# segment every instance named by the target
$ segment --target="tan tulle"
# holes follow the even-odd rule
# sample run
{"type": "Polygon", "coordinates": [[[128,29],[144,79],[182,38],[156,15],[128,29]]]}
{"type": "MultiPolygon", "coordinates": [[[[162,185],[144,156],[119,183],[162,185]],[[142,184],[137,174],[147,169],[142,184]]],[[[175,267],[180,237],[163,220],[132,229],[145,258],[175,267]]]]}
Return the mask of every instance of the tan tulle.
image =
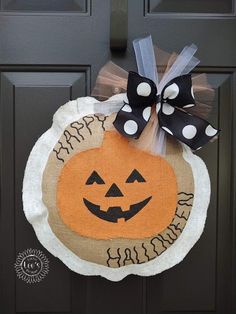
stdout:
{"type": "MultiPolygon", "coordinates": [[[[124,93],[126,92],[127,84],[128,72],[112,62],[110,60],[100,71],[97,78],[95,86],[92,92],[92,95],[100,100],[106,100],[115,94],[124,93]]],[[[153,110],[150,120],[138,140],[130,140],[131,144],[143,150],[151,152],[153,154],[165,154],[165,136],[164,131],[159,128],[158,123],[158,119],[155,110],[153,110]]],[[[206,74],[194,74],[192,77],[193,92],[195,98],[196,106],[192,108],[187,109],[185,111],[205,119],[209,114],[212,108],[212,104],[214,97],[214,90],[208,83],[206,74]]],[[[169,54],[156,47],[154,47],[157,63],[158,78],[160,83],[162,78],[171,67],[179,55],[175,53],[169,54]]],[[[101,105],[105,105],[102,102],[101,105]]]]}
{"type": "Polygon", "coordinates": [[[150,118],[145,128],[138,139],[132,139],[130,140],[130,144],[141,150],[147,151],[152,154],[156,155],[156,154],[160,155],[164,155],[165,153],[165,145],[158,145],[159,141],[160,132],[164,132],[159,127],[157,115],[154,109],[150,118]],[[158,151],[158,146],[162,147],[162,151],[158,151]]]}
{"type": "MultiPolygon", "coordinates": [[[[122,93],[126,92],[127,84],[128,72],[118,66],[114,62],[109,61],[100,71],[97,78],[95,86],[92,92],[92,95],[100,100],[106,100],[112,96],[116,94],[122,93]]],[[[190,109],[185,110],[200,117],[206,118],[211,110],[214,97],[214,89],[208,84],[206,74],[194,74],[192,78],[193,90],[195,98],[196,106],[190,109]]],[[[155,50],[158,54],[159,65],[157,66],[159,78],[160,81],[163,74],[167,72],[176,59],[178,55],[174,53],[171,55],[156,48],[155,50]]]]}
{"type": "Polygon", "coordinates": [[[212,109],[212,104],[214,99],[215,93],[214,89],[208,83],[206,74],[194,74],[192,78],[193,90],[195,98],[196,104],[196,106],[188,110],[191,113],[198,116],[206,119],[212,109]]]}
{"type": "Polygon", "coordinates": [[[174,52],[171,54],[162,50],[159,48],[155,46],[154,47],[154,51],[156,58],[156,62],[158,59],[157,65],[157,69],[159,81],[160,82],[164,74],[168,71],[175,61],[178,56],[179,55],[174,52]]]}
{"type": "Polygon", "coordinates": [[[111,61],[109,61],[100,71],[97,78],[96,83],[91,95],[99,99],[100,100],[106,100],[112,96],[113,95],[126,92],[127,84],[128,72],[123,69],[111,61]]]}

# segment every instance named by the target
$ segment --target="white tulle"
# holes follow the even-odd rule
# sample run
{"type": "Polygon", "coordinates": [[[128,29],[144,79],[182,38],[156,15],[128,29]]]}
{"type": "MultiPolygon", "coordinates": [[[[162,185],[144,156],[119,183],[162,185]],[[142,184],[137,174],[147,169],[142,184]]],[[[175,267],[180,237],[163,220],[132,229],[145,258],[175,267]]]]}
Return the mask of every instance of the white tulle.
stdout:
{"type": "Polygon", "coordinates": [[[125,100],[127,103],[127,98],[126,93],[120,93],[122,94],[118,94],[111,97],[107,100],[102,102],[100,101],[98,101],[93,104],[94,110],[95,112],[106,115],[109,115],[113,113],[117,113],[123,106],[125,100]]]}
{"type": "Polygon", "coordinates": [[[138,73],[142,76],[144,76],[152,80],[156,83],[157,86],[158,82],[158,76],[156,64],[156,60],[154,51],[153,46],[152,38],[149,34],[149,36],[144,38],[134,40],[133,42],[134,52],[135,50],[136,61],[138,69],[138,73]]]}
{"type": "MultiPolygon", "coordinates": [[[[193,44],[184,48],[179,55],[175,53],[169,54],[154,46],[153,47],[151,36],[145,38],[137,39],[133,42],[139,74],[149,78],[156,82],[159,95],[168,82],[176,77],[190,73],[200,61],[194,55],[198,48],[193,44]]],[[[126,95],[128,72],[110,61],[100,70],[92,95],[101,100],[109,99],[109,101],[101,102],[96,102],[96,111],[108,115],[114,112],[118,112],[123,105],[123,101],[128,102],[126,95]],[[108,98],[116,93],[117,98],[108,98]]],[[[208,83],[207,78],[205,74],[192,75],[192,84],[195,98],[196,106],[186,110],[191,114],[193,114],[202,118],[206,118],[211,110],[214,97],[214,91],[208,83]]],[[[157,114],[154,114],[152,121],[149,121],[143,132],[141,137],[137,140],[137,145],[140,149],[144,149],[156,155],[165,155],[166,137],[166,133],[159,127],[158,122],[157,114]]]]}
{"type": "Polygon", "coordinates": [[[185,47],[181,52],[167,72],[166,72],[157,86],[158,94],[160,94],[163,89],[168,82],[178,76],[183,75],[190,73],[193,69],[195,67],[199,64],[200,60],[193,56],[197,52],[197,47],[193,44],[185,47]]]}
{"type": "MultiPolygon", "coordinates": [[[[137,65],[139,74],[143,76],[147,77],[151,79],[156,83],[157,87],[157,94],[161,94],[162,91],[166,84],[173,79],[178,76],[183,75],[190,73],[195,66],[200,62],[194,55],[197,51],[197,47],[193,44],[189,46],[186,46],[178,56],[174,62],[163,76],[159,83],[157,69],[158,55],[155,56],[152,40],[151,36],[143,38],[134,40],[133,45],[135,52],[137,65]]],[[[153,154],[165,155],[166,140],[166,136],[164,131],[157,124],[155,137],[152,142],[152,146],[149,148],[153,154]]]]}

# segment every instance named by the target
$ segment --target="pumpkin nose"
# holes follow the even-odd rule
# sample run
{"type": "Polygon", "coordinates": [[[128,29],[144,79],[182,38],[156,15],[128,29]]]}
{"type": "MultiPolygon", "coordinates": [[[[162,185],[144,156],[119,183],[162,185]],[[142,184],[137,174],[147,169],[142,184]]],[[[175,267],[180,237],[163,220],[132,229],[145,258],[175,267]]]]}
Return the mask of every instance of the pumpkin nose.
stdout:
{"type": "Polygon", "coordinates": [[[121,191],[115,183],[113,183],[105,195],[105,197],[123,197],[123,193],[121,191]]]}

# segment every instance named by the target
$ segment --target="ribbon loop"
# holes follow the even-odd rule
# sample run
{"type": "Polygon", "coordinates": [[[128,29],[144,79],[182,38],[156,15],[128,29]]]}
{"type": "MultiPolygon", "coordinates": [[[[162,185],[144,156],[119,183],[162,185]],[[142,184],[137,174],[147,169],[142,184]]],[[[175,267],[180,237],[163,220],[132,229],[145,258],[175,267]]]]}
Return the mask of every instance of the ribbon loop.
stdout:
{"type": "Polygon", "coordinates": [[[129,72],[127,89],[127,93],[128,103],[124,103],[124,105],[118,113],[116,118],[114,122],[114,125],[119,132],[123,135],[129,137],[135,138],[139,138],[151,115],[151,106],[155,103],[157,90],[155,83],[151,80],[147,78],[141,76],[135,72],[129,72]]]}
{"type": "Polygon", "coordinates": [[[160,127],[165,131],[190,147],[191,149],[196,150],[200,148],[208,142],[220,132],[206,121],[183,110],[195,106],[194,93],[193,95],[191,75],[185,75],[179,76],[173,79],[165,85],[160,95],[157,95],[157,88],[155,84],[151,79],[141,76],[137,73],[133,72],[129,72],[127,90],[128,103],[124,103],[124,105],[118,113],[114,123],[115,128],[124,136],[138,139],[150,118],[152,105],[156,104],[157,113],[160,127]]]}
{"type": "Polygon", "coordinates": [[[129,72],[127,90],[127,96],[129,103],[132,103],[134,107],[135,106],[140,106],[144,107],[153,105],[155,101],[157,92],[157,89],[155,84],[152,80],[142,76],[135,72],[129,72]]]}
{"type": "MultiPolygon", "coordinates": [[[[159,82],[151,35],[144,38],[138,39],[133,42],[139,74],[134,72],[129,72],[127,88],[127,93],[128,103],[125,102],[124,105],[118,113],[114,122],[114,126],[122,135],[133,138],[138,138],[147,124],[150,118],[152,105],[156,104],[156,110],[158,117],[160,130],[163,130],[184,143],[194,150],[198,149],[204,145],[220,132],[206,121],[185,111],[188,108],[194,107],[195,103],[190,72],[200,61],[193,56],[198,48],[194,45],[186,46],[159,82]]],[[[164,138],[164,131],[163,134],[162,138],[164,138]]]]}
{"type": "Polygon", "coordinates": [[[161,98],[165,103],[165,100],[169,104],[176,107],[183,108],[189,108],[195,106],[195,102],[193,93],[191,75],[190,74],[186,75],[179,76],[173,79],[168,83],[166,85],[163,89],[161,94],[161,98]]]}

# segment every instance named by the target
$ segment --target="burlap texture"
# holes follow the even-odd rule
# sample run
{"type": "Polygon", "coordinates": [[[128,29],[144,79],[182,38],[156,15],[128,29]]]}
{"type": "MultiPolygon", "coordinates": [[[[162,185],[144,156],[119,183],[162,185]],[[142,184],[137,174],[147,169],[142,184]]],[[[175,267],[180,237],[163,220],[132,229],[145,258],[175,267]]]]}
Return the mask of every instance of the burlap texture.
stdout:
{"type": "Polygon", "coordinates": [[[156,257],[166,250],[178,238],[185,226],[191,210],[194,194],[194,187],[192,173],[190,166],[182,157],[182,147],[174,140],[168,137],[166,155],[164,158],[169,162],[173,169],[177,178],[178,194],[178,205],[172,221],[168,227],[163,231],[148,238],[138,239],[125,239],[97,240],[81,236],[77,233],[72,231],[61,219],[56,204],[56,197],[57,181],[63,167],[71,157],[80,152],[96,147],[100,147],[103,140],[104,132],[113,129],[112,123],[114,119],[114,115],[107,117],[99,115],[84,116],[81,120],[72,123],[66,128],[54,149],[50,155],[44,172],[42,186],[43,196],[43,200],[48,209],[49,214],[48,219],[50,225],[53,231],[63,244],[82,259],[111,267],[119,267],[130,264],[136,264],[146,262],[156,257]]]}

